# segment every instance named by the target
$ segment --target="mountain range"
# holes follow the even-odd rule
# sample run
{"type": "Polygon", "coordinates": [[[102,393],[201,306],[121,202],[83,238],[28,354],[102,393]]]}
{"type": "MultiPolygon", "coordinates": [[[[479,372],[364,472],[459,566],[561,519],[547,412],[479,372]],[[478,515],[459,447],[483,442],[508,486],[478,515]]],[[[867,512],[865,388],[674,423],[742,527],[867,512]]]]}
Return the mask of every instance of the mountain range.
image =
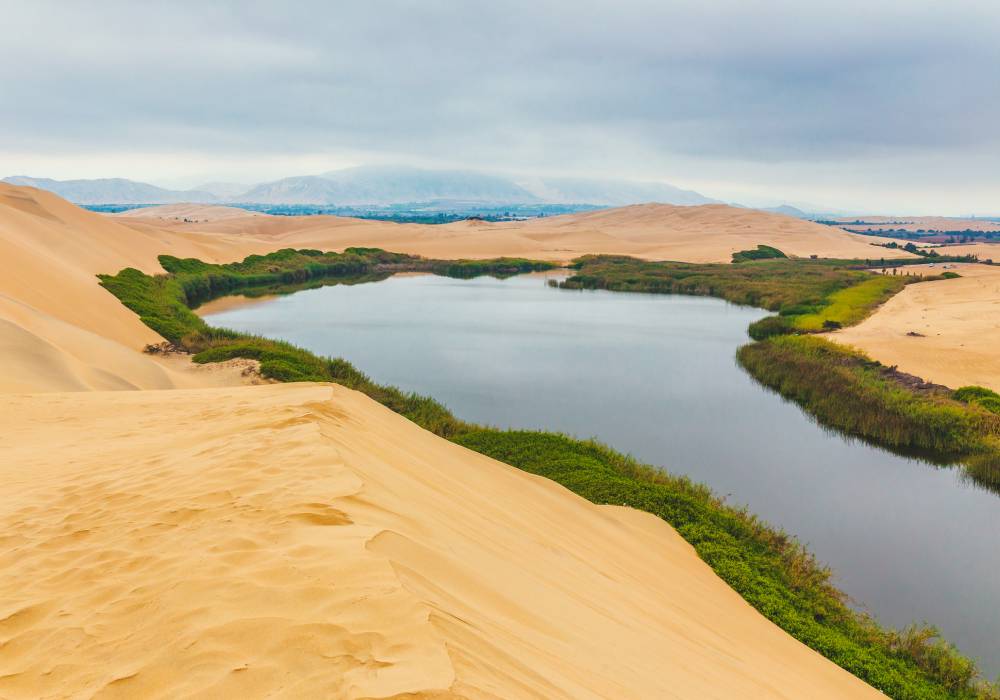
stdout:
{"type": "Polygon", "coordinates": [[[88,180],[59,180],[21,176],[6,177],[3,182],[48,190],[78,204],[159,204],[185,202],[206,203],[301,204],[348,206],[370,205],[375,206],[434,203],[442,207],[466,204],[579,204],[613,206],[650,202],[683,205],[719,203],[696,192],[657,182],[536,177],[525,179],[461,170],[433,170],[396,166],[359,166],[315,175],[295,176],[249,186],[232,183],[209,183],[192,190],[173,190],[120,178],[88,180]]]}
{"type": "Polygon", "coordinates": [[[170,190],[149,184],[120,178],[68,180],[59,180],[21,176],[6,177],[2,182],[22,186],[28,186],[50,191],[72,202],[79,204],[156,204],[188,202],[206,203],[218,201],[215,195],[205,191],[191,190],[182,191],[170,190]]]}

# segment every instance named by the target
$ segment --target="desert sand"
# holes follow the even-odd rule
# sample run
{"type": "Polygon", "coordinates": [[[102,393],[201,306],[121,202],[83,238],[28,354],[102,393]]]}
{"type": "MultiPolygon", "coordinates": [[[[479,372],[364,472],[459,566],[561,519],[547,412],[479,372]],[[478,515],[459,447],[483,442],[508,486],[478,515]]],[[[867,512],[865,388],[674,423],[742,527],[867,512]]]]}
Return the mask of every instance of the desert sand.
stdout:
{"type": "Polygon", "coordinates": [[[213,390],[64,393],[5,396],[2,423],[18,440],[0,447],[2,540],[0,590],[0,695],[6,698],[65,697],[205,697],[724,698],[880,697],[877,693],[770,624],[722,582],[669,526],[653,516],[622,508],[594,506],[551,482],[516,470],[437,438],[356,392],[325,385],[276,385],[213,390]]]}
{"type": "Polygon", "coordinates": [[[881,698],[877,692],[779,630],[728,588],[663,520],[627,509],[594,506],[559,486],[441,440],[360,394],[333,385],[247,385],[240,366],[200,374],[176,359],[155,359],[138,349],[158,338],[97,284],[94,274],[130,265],[155,272],[159,252],[225,261],[281,243],[282,236],[189,230],[92,214],[40,191],[3,186],[0,191],[0,387],[4,439],[0,446],[0,697],[65,697],[608,698],[881,698]]]}
{"type": "MultiPolygon", "coordinates": [[[[966,385],[981,385],[1000,391],[1000,291],[1000,266],[961,264],[952,268],[960,274],[960,278],[909,285],[859,325],[830,334],[832,339],[854,346],[886,364],[897,365],[902,370],[953,388],[966,385]],[[909,332],[922,334],[910,337],[909,332]]],[[[932,269],[921,266],[913,270],[941,271],[941,264],[932,269]]]]}

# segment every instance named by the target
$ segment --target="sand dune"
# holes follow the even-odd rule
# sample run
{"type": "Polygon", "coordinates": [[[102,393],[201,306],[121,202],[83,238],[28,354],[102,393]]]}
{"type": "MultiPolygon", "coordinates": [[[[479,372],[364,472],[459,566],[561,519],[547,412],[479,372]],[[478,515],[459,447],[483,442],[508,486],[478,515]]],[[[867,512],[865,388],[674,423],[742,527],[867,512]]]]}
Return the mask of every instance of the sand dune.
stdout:
{"type": "MultiPolygon", "coordinates": [[[[625,254],[650,259],[664,259],[697,262],[730,262],[732,253],[766,243],[797,257],[906,257],[910,254],[873,247],[871,238],[782,215],[721,205],[683,206],[648,204],[515,222],[464,221],[434,226],[383,222],[326,216],[230,218],[182,225],[182,230],[234,235],[278,245],[339,250],[351,245],[366,245],[433,257],[454,258],[479,258],[503,256],[522,256],[563,262],[587,253],[625,254]]],[[[192,212],[191,217],[204,218],[199,213],[192,212]]]]}
{"type": "Polygon", "coordinates": [[[825,698],[880,697],[876,692],[775,628],[723,583],[666,524],[652,516],[620,508],[594,506],[558,486],[440,440],[354,391],[322,385],[278,385],[217,390],[8,395],[0,408],[3,424],[18,440],[1,445],[0,636],[0,695],[6,698],[67,697],[207,697],[721,698],[825,698]]]}
{"type": "Polygon", "coordinates": [[[79,208],[48,192],[0,184],[0,324],[5,330],[0,336],[0,391],[22,391],[133,388],[165,388],[191,385],[187,373],[135,352],[147,344],[162,340],[99,285],[95,275],[132,266],[148,272],[162,271],[156,257],[162,253],[211,259],[230,259],[243,256],[238,243],[225,237],[151,228],[140,230],[119,224],[115,220],[79,208]]]}
{"type": "Polygon", "coordinates": [[[298,236],[371,245],[374,230],[390,232],[420,246],[470,245],[471,223],[436,229],[339,220],[291,222],[301,233],[266,216],[216,221],[221,232],[92,214],[38,190],[0,186],[0,391],[4,393],[0,414],[6,439],[0,445],[0,697],[74,697],[602,698],[735,697],[876,697],[876,692],[776,628],[727,587],[665,523],[641,512],[594,506],[559,487],[443,441],[356,392],[323,385],[166,389],[246,382],[239,366],[196,372],[183,360],[158,360],[137,351],[156,337],[98,284],[94,274],[131,265],[154,273],[160,252],[221,261],[279,247],[298,236]]]}
{"type": "MultiPolygon", "coordinates": [[[[910,285],[883,305],[876,313],[857,326],[833,333],[830,338],[856,347],[885,363],[898,365],[901,369],[934,382],[954,387],[973,384],[986,386],[1000,392],[1000,289],[1000,266],[972,265],[961,264],[955,267],[961,278],[910,285]],[[909,336],[910,332],[919,332],[922,336],[909,336]]],[[[941,269],[939,264],[932,271],[941,269]]]]}

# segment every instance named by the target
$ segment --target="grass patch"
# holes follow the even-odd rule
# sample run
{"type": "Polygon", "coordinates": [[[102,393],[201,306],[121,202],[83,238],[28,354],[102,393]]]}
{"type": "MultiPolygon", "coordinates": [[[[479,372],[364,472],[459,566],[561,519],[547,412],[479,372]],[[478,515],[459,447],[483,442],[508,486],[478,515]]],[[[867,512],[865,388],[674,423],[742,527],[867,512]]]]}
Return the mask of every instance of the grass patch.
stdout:
{"type": "MultiPolygon", "coordinates": [[[[369,249],[350,249],[340,256],[312,251],[280,251],[269,256],[251,256],[241,263],[218,265],[166,257],[160,259],[169,275],[150,276],[130,268],[101,278],[101,283],[155,331],[193,353],[196,362],[215,362],[239,357],[259,360],[263,374],[279,381],[329,381],[356,389],[434,433],[519,468],[550,478],[592,502],[628,505],[655,514],[674,526],[716,573],[760,611],[793,636],[889,696],[902,699],[997,698],[990,686],[981,683],[976,667],[927,627],[916,627],[900,632],[883,629],[868,617],[849,608],[842,593],[830,583],[830,574],[795,539],[714,496],[708,488],[636,461],[598,443],[546,432],[502,431],[461,421],[436,400],[376,383],[342,359],[324,358],[288,343],[210,327],[190,309],[197,304],[234,291],[253,293],[316,283],[351,283],[410,268],[460,276],[543,268],[549,264],[507,260],[467,262],[431,261],[369,249]]],[[[780,267],[794,292],[765,279],[767,272],[758,266],[785,262],[745,263],[741,303],[797,304],[802,308],[820,305],[825,297],[816,291],[844,289],[846,273],[814,265],[805,272],[780,267]]],[[[702,291],[712,276],[687,269],[677,282],[702,291]]]]}
{"type": "Polygon", "coordinates": [[[558,285],[570,289],[598,289],[652,293],[672,293],[720,297],[734,303],[755,306],[778,312],[778,316],[768,317],[752,324],[748,330],[751,337],[758,340],[776,335],[831,330],[856,323],[907,284],[938,277],[901,274],[874,274],[869,271],[871,261],[781,258],[750,260],[737,265],[669,262],[650,262],[622,256],[585,256],[574,262],[575,274],[558,285]]]}
{"type": "Polygon", "coordinates": [[[886,261],[770,258],[747,259],[739,264],[698,264],[667,261],[653,262],[622,256],[583,256],[574,262],[575,274],[563,281],[549,283],[567,289],[597,289],[649,293],[668,293],[718,297],[737,304],[754,306],[777,312],[777,316],[766,317],[750,325],[747,332],[755,340],[791,333],[813,333],[833,330],[858,323],[907,284],[942,279],[958,275],[950,272],[934,275],[910,274],[904,268],[923,261],[894,261],[879,274],[870,270],[886,261]]]}
{"type": "Polygon", "coordinates": [[[856,324],[868,316],[879,306],[905,286],[907,277],[884,275],[876,275],[833,293],[827,296],[822,307],[814,312],[803,313],[795,316],[791,326],[796,330],[811,332],[834,329],[856,324]]]}

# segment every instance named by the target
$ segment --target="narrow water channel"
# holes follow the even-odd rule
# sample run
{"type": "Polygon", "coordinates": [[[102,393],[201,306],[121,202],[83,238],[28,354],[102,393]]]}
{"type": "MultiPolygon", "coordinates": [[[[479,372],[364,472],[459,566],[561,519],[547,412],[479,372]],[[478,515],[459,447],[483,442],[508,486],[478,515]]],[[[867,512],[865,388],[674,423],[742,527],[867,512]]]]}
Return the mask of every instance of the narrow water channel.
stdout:
{"type": "Polygon", "coordinates": [[[697,480],[799,538],[835,572],[835,582],[859,604],[886,624],[897,626],[925,620],[939,627],[965,653],[978,658],[988,675],[1000,674],[1000,498],[962,480],[958,469],[942,469],[845,438],[814,424],[799,408],[756,384],[735,362],[735,349],[747,341],[746,326],[767,313],[709,298],[561,290],[548,287],[543,275],[498,279],[457,280],[430,276],[401,276],[357,286],[330,286],[239,306],[206,306],[201,311],[211,324],[287,340],[318,353],[343,357],[378,381],[438,398],[463,419],[504,427],[541,428],[597,438],[619,450],[697,480]]]}

